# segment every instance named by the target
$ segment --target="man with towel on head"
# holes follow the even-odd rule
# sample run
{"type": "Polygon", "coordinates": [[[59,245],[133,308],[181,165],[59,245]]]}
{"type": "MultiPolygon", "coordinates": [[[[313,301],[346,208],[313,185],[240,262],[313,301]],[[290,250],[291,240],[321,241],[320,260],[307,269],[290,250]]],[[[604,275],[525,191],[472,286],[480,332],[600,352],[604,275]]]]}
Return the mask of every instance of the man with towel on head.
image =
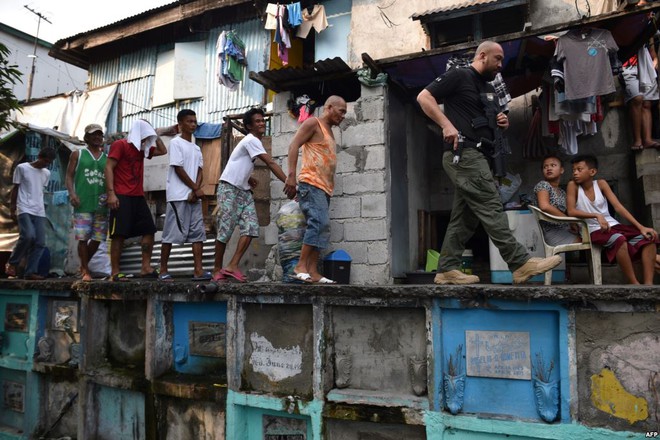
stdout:
{"type": "Polygon", "coordinates": [[[110,208],[109,233],[112,240],[111,251],[112,281],[123,281],[127,276],[120,272],[119,265],[124,239],[142,235],[141,245],[142,249],[142,264],[140,276],[157,278],[158,274],[150,265],[156,229],[152,215],[145,200],[143,185],[144,159],[167,154],[167,149],[150,124],[144,120],[138,120],[133,123],[126,139],[117,140],[111,145],[106,164],[105,172],[108,208],[110,208]]]}

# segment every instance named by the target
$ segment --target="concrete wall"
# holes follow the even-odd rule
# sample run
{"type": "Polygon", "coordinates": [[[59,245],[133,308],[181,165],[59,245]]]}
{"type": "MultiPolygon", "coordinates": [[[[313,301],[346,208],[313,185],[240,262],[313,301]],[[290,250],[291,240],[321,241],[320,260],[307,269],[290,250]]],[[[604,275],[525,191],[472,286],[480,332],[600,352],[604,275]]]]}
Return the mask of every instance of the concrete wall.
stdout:
{"type": "MultiPolygon", "coordinates": [[[[389,156],[385,143],[387,125],[385,87],[370,88],[363,86],[361,96],[355,103],[348,103],[348,112],[342,125],[333,129],[337,147],[337,163],[334,193],[330,203],[331,232],[330,245],[326,252],[343,248],[352,258],[351,273],[351,284],[385,284],[390,282],[391,276],[389,257],[391,236],[389,212],[390,199],[389,156]]],[[[274,98],[272,130],[272,154],[285,170],[289,145],[298,127],[297,122],[289,116],[286,103],[290,93],[280,93],[274,98]]],[[[279,207],[287,201],[282,194],[283,184],[277,180],[271,180],[271,218],[276,220],[279,207]]],[[[277,229],[274,223],[268,227],[265,238],[266,245],[275,245],[277,241],[277,229]]]]}
{"type": "Polygon", "coordinates": [[[604,440],[642,437],[648,431],[657,431],[658,343],[657,290],[652,287],[584,286],[525,287],[524,291],[508,286],[298,286],[277,284],[221,285],[216,293],[200,293],[189,283],[166,284],[146,281],[118,284],[51,281],[32,291],[29,283],[0,281],[0,298],[16,300],[16,290],[35,307],[27,322],[32,336],[48,325],[41,311],[47,301],[36,301],[43,294],[73,290],[82,296],[80,322],[84,357],[80,367],[16,361],[8,353],[0,353],[0,380],[26,383],[26,409],[21,413],[0,407],[0,437],[18,440],[51,428],[61,411],[65,415],[48,435],[83,439],[200,439],[263,440],[279,434],[307,440],[436,439],[496,440],[505,439],[604,440]],[[226,332],[189,334],[191,342],[212,351],[221,348],[225,371],[207,371],[203,364],[195,371],[177,372],[176,334],[194,322],[227,323],[226,332]],[[537,353],[543,353],[545,369],[553,362],[549,378],[557,382],[556,411],[556,420],[542,421],[531,378],[538,377],[537,353]],[[462,407],[455,416],[448,411],[448,355],[462,344],[460,371],[467,372],[462,407]],[[108,364],[102,357],[119,334],[129,341],[124,351],[125,364],[108,364]],[[128,365],[130,351],[140,352],[143,365],[128,365]],[[528,346],[509,339],[515,333],[529,336],[528,346]],[[529,377],[512,373],[515,364],[528,369],[529,377]],[[477,332],[491,344],[472,340],[468,332],[477,332]],[[523,363],[511,363],[521,349],[523,363]],[[66,411],[66,404],[78,393],[74,406],[66,411]],[[476,358],[483,370],[471,371],[476,358]],[[129,319],[143,324],[128,326],[129,319]],[[214,311],[202,317],[200,310],[214,311]]]}
{"type": "Polygon", "coordinates": [[[658,392],[660,385],[660,343],[658,336],[660,325],[656,311],[634,313],[630,307],[619,306],[620,313],[608,313],[604,311],[586,311],[578,313],[576,317],[578,363],[581,367],[578,372],[580,419],[589,425],[619,430],[657,431],[660,424],[660,398],[658,392]]]}
{"type": "MultiPolygon", "coordinates": [[[[374,59],[386,58],[430,49],[430,41],[418,20],[413,21],[410,17],[414,14],[465,3],[459,0],[424,0],[406,1],[376,0],[354,0],[351,12],[351,32],[349,38],[349,55],[348,64],[352,67],[362,67],[361,54],[366,52],[374,59]]],[[[574,0],[531,0],[529,17],[532,24],[532,30],[577,19],[587,14],[587,0],[577,0],[578,14],[574,0]]],[[[590,1],[592,16],[596,12],[599,2],[590,1]]]]}
{"type": "Polygon", "coordinates": [[[392,424],[385,424],[362,422],[343,422],[334,420],[330,420],[327,424],[325,433],[328,440],[396,440],[400,439],[413,440],[423,440],[427,439],[424,427],[418,426],[404,426],[392,424]]]}
{"type": "Polygon", "coordinates": [[[404,1],[393,2],[389,0],[353,0],[351,28],[351,33],[349,39],[349,65],[357,67],[362,65],[361,54],[367,52],[374,60],[414,52],[429,48],[429,40],[418,21],[411,20],[410,15],[457,3],[452,0],[430,0],[404,1]],[[364,23],[370,23],[366,27],[364,23]]]}

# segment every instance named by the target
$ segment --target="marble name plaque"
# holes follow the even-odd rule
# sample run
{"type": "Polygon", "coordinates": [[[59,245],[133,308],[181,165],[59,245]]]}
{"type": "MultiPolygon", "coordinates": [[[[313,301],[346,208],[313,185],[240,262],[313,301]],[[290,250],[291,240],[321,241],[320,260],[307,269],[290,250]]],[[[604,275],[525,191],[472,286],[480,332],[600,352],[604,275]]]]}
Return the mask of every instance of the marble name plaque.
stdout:
{"type": "Polygon", "coordinates": [[[466,364],[468,376],[529,380],[531,379],[530,337],[528,332],[480,331],[468,331],[466,333],[466,364]]]}
{"type": "Polygon", "coordinates": [[[22,413],[24,412],[25,396],[25,385],[21,383],[10,381],[5,380],[3,383],[4,393],[4,407],[10,410],[22,413]]]}
{"type": "Polygon", "coordinates": [[[307,420],[273,416],[271,415],[263,415],[263,440],[306,440],[307,428],[307,420]]]}
{"type": "Polygon", "coordinates": [[[78,306],[76,301],[53,301],[52,308],[52,329],[59,331],[68,331],[77,332],[78,316],[78,306]]]}
{"type": "Polygon", "coordinates": [[[189,321],[189,327],[188,331],[189,337],[189,351],[191,355],[205,356],[210,357],[226,357],[226,323],[189,321]]]}
{"type": "Polygon", "coordinates": [[[4,330],[7,331],[26,332],[28,331],[29,309],[29,305],[22,303],[7,303],[5,311],[4,330]]]}

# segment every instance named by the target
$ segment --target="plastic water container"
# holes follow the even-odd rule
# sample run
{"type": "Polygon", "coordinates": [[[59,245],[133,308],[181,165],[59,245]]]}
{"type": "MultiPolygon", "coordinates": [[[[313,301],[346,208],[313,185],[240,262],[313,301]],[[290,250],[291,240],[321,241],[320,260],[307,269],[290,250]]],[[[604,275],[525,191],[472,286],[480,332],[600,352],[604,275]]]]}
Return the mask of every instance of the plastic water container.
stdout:
{"type": "Polygon", "coordinates": [[[466,249],[462,254],[461,268],[461,272],[470,275],[473,273],[472,269],[473,259],[473,251],[470,249],[466,249]]]}
{"type": "Polygon", "coordinates": [[[425,268],[426,272],[433,272],[437,271],[439,259],[439,252],[435,250],[431,249],[427,250],[427,255],[426,266],[425,268]]]}

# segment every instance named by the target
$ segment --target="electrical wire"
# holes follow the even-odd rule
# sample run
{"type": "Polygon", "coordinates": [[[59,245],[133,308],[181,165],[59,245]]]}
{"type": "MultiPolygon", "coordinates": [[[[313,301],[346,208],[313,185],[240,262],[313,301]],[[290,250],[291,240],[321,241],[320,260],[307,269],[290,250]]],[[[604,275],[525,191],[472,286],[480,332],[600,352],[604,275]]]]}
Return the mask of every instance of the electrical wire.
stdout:
{"type": "Polygon", "coordinates": [[[392,28],[396,26],[398,26],[399,25],[395,23],[385,14],[384,9],[387,9],[396,3],[397,0],[393,0],[389,5],[385,6],[376,6],[379,10],[379,14],[384,23],[388,28],[392,28]]]}

